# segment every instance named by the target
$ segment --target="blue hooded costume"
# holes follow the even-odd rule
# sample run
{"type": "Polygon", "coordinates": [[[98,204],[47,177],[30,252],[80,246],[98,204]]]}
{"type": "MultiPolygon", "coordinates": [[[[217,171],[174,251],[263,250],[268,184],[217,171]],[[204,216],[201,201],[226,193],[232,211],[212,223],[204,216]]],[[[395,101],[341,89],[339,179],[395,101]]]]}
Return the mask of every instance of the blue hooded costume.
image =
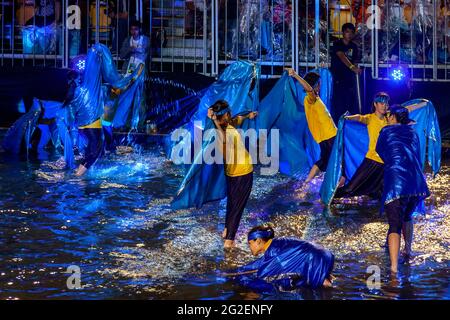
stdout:
{"type": "MultiPolygon", "coordinates": [[[[362,162],[368,149],[369,140],[367,128],[364,124],[352,121],[348,121],[341,117],[338,126],[338,131],[324,178],[320,191],[321,200],[325,205],[330,205],[338,186],[339,180],[342,175],[344,169],[348,182],[352,177],[356,170],[362,162]]],[[[424,107],[412,111],[409,115],[416,123],[412,126],[418,134],[420,145],[420,163],[423,170],[425,165],[426,154],[428,154],[428,162],[435,176],[440,170],[441,158],[441,137],[436,113],[433,105],[429,100],[424,107]]],[[[401,106],[406,106],[421,102],[421,99],[417,99],[406,102],[401,106]]]]}
{"type": "Polygon", "coordinates": [[[257,270],[257,277],[280,286],[284,289],[291,290],[300,287],[304,287],[317,288],[322,286],[325,279],[329,277],[333,269],[334,263],[334,255],[329,251],[313,243],[297,239],[283,238],[274,238],[262,257],[244,266],[237,269],[237,272],[243,272],[257,270]]]}
{"type": "Polygon", "coordinates": [[[420,200],[422,200],[430,195],[423,172],[422,164],[420,163],[421,157],[419,137],[415,129],[410,125],[399,125],[388,125],[381,130],[378,140],[376,150],[385,163],[384,170],[384,185],[382,199],[382,205],[385,205],[393,201],[403,197],[416,197],[420,200]]]}

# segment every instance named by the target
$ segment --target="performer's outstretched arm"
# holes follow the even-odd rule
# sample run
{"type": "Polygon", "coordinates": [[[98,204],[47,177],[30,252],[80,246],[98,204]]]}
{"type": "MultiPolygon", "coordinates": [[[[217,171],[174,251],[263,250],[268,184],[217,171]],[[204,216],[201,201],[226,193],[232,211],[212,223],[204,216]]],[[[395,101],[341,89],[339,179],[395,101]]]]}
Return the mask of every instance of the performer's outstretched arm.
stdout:
{"type": "Polygon", "coordinates": [[[360,114],[356,114],[356,115],[345,116],[344,118],[347,120],[360,122],[364,122],[362,120],[362,118],[360,114]]]}
{"type": "Polygon", "coordinates": [[[424,101],[418,103],[412,104],[404,107],[410,112],[411,112],[418,109],[422,108],[422,107],[426,106],[429,101],[425,99],[421,99],[424,101]]]}
{"type": "Polygon", "coordinates": [[[309,84],[308,82],[307,82],[295,72],[295,70],[291,68],[286,69],[288,70],[289,76],[294,77],[302,86],[306,92],[308,96],[308,100],[312,101],[310,102],[312,103],[316,100],[317,96],[316,92],[314,90],[309,84]]]}
{"type": "Polygon", "coordinates": [[[257,116],[258,112],[254,111],[244,115],[235,116],[231,121],[231,124],[236,127],[240,127],[245,120],[248,119],[253,119],[257,116]]]}

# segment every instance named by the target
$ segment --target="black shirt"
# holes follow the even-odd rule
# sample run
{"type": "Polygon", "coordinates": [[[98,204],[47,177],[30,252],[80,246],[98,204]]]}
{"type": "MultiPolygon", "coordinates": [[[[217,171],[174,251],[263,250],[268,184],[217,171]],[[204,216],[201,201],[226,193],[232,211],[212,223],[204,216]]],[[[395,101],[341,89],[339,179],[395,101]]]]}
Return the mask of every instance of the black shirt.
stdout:
{"type": "Polygon", "coordinates": [[[337,55],[337,52],[343,52],[352,64],[353,64],[359,59],[358,54],[359,54],[357,45],[353,42],[350,42],[347,46],[341,39],[334,42],[333,44],[331,56],[331,71],[335,79],[344,80],[350,79],[354,80],[354,72],[347,67],[341,60],[337,55]]]}

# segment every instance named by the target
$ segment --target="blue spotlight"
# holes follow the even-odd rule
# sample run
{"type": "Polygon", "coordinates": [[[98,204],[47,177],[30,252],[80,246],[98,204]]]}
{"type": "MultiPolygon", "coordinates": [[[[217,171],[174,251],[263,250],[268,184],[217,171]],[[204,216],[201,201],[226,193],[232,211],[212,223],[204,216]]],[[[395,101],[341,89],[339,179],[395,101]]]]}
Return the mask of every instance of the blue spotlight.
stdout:
{"type": "Polygon", "coordinates": [[[80,55],[78,56],[77,56],[72,59],[70,64],[71,68],[72,69],[79,73],[83,73],[85,71],[86,63],[86,55],[80,55]]]}
{"type": "Polygon", "coordinates": [[[398,68],[393,69],[390,74],[390,78],[395,81],[401,81],[405,79],[406,77],[407,76],[405,71],[400,67],[396,67],[398,68]]]}

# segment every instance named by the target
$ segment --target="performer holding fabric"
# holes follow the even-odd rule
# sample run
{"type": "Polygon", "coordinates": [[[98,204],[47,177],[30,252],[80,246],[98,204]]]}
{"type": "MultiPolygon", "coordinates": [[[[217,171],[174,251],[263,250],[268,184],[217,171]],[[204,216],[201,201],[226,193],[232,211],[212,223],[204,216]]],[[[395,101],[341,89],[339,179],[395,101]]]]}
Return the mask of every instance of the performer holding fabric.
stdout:
{"type": "Polygon", "coordinates": [[[373,101],[373,113],[365,115],[354,115],[345,117],[346,120],[357,121],[367,126],[369,138],[369,148],[363,161],[358,168],[349,182],[344,186],[337,189],[335,198],[368,195],[374,198],[378,198],[381,196],[383,179],[383,162],[375,150],[380,130],[388,124],[385,116],[389,106],[389,95],[383,92],[377,93],[373,101]]]}
{"type": "Polygon", "coordinates": [[[415,129],[409,124],[413,122],[409,117],[409,110],[404,107],[396,106],[392,107],[387,117],[388,125],[381,131],[376,148],[376,150],[384,162],[384,186],[382,198],[389,225],[388,238],[388,242],[391,265],[391,271],[396,273],[398,269],[398,257],[400,249],[400,235],[402,231],[405,244],[404,256],[409,257],[411,253],[411,248],[413,236],[413,230],[412,215],[418,204],[422,200],[430,195],[422,169],[421,161],[419,137],[415,129]]]}
{"type": "Polygon", "coordinates": [[[311,181],[320,171],[324,172],[326,169],[337,131],[337,129],[331,116],[327,108],[319,96],[320,88],[320,75],[315,72],[310,72],[306,74],[304,79],[299,76],[293,69],[288,69],[289,75],[297,79],[307,93],[303,103],[304,105],[305,113],[309,129],[314,139],[320,145],[320,158],[312,167],[305,182],[307,183],[311,181]]]}
{"type": "Polygon", "coordinates": [[[227,102],[223,100],[219,100],[209,109],[207,116],[213,121],[218,133],[218,139],[219,149],[222,150],[225,161],[225,166],[227,203],[225,227],[222,235],[225,240],[224,245],[226,248],[234,246],[234,239],[245,207],[251,192],[253,181],[253,170],[252,159],[245,146],[239,133],[235,127],[239,127],[246,118],[252,119],[258,114],[254,112],[249,113],[245,116],[238,116],[231,119],[231,111],[227,102]]]}
{"type": "Polygon", "coordinates": [[[269,281],[285,290],[291,290],[303,286],[312,288],[325,287],[332,287],[332,277],[331,273],[334,265],[334,255],[328,250],[313,243],[293,238],[284,238],[274,239],[274,231],[271,227],[257,226],[250,230],[248,234],[248,243],[251,251],[254,256],[264,254],[262,257],[242,267],[238,268],[236,273],[224,274],[228,276],[233,276],[256,273],[257,277],[269,281]]]}

